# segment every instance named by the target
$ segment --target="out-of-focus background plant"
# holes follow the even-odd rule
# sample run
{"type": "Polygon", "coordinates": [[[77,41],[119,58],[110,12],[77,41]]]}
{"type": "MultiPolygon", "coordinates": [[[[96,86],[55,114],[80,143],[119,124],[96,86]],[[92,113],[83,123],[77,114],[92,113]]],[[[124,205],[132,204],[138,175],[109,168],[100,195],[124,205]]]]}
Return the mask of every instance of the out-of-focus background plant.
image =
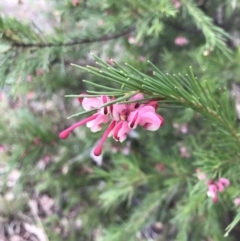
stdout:
{"type": "Polygon", "coordinates": [[[0,5],[0,207],[0,240],[21,241],[75,240],[90,241],[154,240],[169,241],[203,241],[239,240],[240,200],[239,182],[240,160],[240,133],[239,129],[240,111],[240,51],[240,26],[239,22],[240,4],[238,0],[213,1],[201,0],[118,0],[65,0],[59,1],[1,0],[0,5]],[[148,132],[139,128],[130,133],[126,141],[121,144],[109,138],[105,144],[102,155],[97,157],[92,152],[102,134],[93,133],[86,127],[77,128],[68,140],[58,139],[59,132],[78,121],[80,117],[66,118],[83,110],[78,98],[64,98],[68,94],[76,95],[90,91],[101,94],[104,90],[99,86],[107,86],[121,91],[125,88],[114,81],[128,77],[128,70],[135,90],[140,89],[165,96],[167,101],[159,103],[158,112],[165,118],[165,125],[155,132],[148,132]],[[99,66],[90,52],[108,64],[103,74],[99,72],[99,66]],[[152,80],[163,81],[162,90],[158,85],[155,92],[148,85],[152,80]],[[194,76],[186,77],[190,65],[194,71],[194,76]],[[180,85],[174,89],[173,83],[179,80],[180,85]],[[70,63],[80,66],[81,70],[70,65],[70,63]],[[125,63],[133,67],[126,70],[125,63]],[[106,79],[110,73],[112,81],[106,79]],[[95,67],[85,69],[86,65],[95,67]],[[201,85],[195,85],[199,79],[201,85]]]}

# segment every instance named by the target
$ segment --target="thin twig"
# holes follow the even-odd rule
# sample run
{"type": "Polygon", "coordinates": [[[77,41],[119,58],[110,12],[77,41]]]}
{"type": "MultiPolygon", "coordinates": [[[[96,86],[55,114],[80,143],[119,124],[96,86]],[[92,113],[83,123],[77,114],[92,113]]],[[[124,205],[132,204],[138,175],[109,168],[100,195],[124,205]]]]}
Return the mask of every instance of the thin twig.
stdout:
{"type": "Polygon", "coordinates": [[[40,48],[49,47],[59,47],[66,46],[64,47],[88,43],[99,42],[106,41],[118,38],[128,34],[134,31],[136,29],[134,28],[133,27],[120,33],[110,35],[106,35],[98,38],[88,39],[84,39],[73,42],[59,43],[15,43],[11,45],[14,47],[19,47],[23,48],[36,47],[40,48]]]}

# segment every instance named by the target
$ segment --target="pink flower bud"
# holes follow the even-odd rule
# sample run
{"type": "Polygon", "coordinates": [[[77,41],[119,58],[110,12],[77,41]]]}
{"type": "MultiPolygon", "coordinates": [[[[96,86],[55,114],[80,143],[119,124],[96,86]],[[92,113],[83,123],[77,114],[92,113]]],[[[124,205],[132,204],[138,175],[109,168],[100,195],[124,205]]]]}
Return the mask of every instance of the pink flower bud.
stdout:
{"type": "Polygon", "coordinates": [[[186,37],[182,36],[179,36],[175,38],[174,42],[176,45],[181,47],[186,45],[190,42],[189,41],[186,37]]]}

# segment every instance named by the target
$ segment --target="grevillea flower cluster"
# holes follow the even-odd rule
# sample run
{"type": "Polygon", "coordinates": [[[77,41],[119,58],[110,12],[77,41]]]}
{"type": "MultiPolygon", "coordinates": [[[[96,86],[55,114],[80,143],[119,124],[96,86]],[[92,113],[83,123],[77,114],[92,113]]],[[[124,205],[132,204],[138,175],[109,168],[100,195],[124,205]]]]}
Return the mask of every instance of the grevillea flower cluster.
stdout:
{"type": "Polygon", "coordinates": [[[228,179],[224,178],[220,178],[216,181],[210,180],[208,183],[208,190],[207,195],[212,198],[212,199],[215,204],[218,200],[218,192],[223,192],[225,188],[229,186],[230,185],[230,181],[228,179]]]}
{"type": "MultiPolygon", "coordinates": [[[[218,200],[218,194],[219,192],[223,192],[227,186],[228,187],[230,185],[230,181],[226,178],[222,177],[215,181],[211,179],[206,182],[206,183],[208,187],[207,195],[212,199],[215,204],[218,200]]],[[[200,181],[207,180],[207,175],[198,168],[196,170],[197,177],[200,181]]]]}
{"type": "Polygon", "coordinates": [[[117,103],[102,107],[101,106],[105,105],[109,102],[114,100],[105,95],[98,97],[83,98],[80,102],[81,102],[83,108],[87,111],[92,110],[97,110],[94,114],[74,124],[70,127],[60,133],[59,136],[62,140],[63,139],[67,138],[72,131],[78,127],[85,124],[93,132],[101,131],[103,123],[104,124],[110,123],[107,128],[95,149],[94,150],[94,155],[99,156],[102,152],[102,147],[106,139],[111,136],[117,141],[123,142],[127,138],[127,134],[138,126],[141,126],[150,131],[155,131],[159,129],[164,123],[164,118],[155,112],[158,107],[157,101],[149,101],[142,103],[141,101],[144,97],[142,93],[138,93],[130,98],[129,101],[133,101],[132,103],[126,104],[117,103]]]}

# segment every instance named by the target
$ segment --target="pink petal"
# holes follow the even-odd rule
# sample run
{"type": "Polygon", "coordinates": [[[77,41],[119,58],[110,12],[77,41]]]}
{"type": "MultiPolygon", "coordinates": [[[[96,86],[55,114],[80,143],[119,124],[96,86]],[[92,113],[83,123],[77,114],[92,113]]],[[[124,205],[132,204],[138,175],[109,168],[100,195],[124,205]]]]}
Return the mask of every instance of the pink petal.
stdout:
{"type": "Polygon", "coordinates": [[[189,41],[186,37],[182,36],[178,36],[177,39],[176,37],[174,41],[176,45],[181,46],[187,45],[189,42],[189,41]]]}
{"type": "Polygon", "coordinates": [[[99,113],[100,114],[96,114],[97,116],[97,118],[91,121],[87,122],[86,126],[91,129],[92,132],[96,132],[101,130],[102,128],[102,124],[108,123],[109,119],[108,116],[104,115],[103,115],[99,113]]]}
{"type": "Polygon", "coordinates": [[[217,194],[218,190],[217,192],[217,188],[215,184],[211,184],[208,186],[208,190],[207,195],[212,198],[213,202],[216,203],[218,199],[217,194]]]}
{"type": "Polygon", "coordinates": [[[117,124],[117,125],[114,129],[114,131],[113,136],[116,141],[118,141],[122,142],[127,138],[127,134],[132,130],[128,127],[128,123],[125,121],[121,121],[121,122],[117,124]]]}
{"type": "MultiPolygon", "coordinates": [[[[79,97],[77,98],[80,104],[82,104],[84,98],[83,97],[79,97]]],[[[80,95],[84,95],[85,94],[86,95],[88,93],[82,92],[84,93],[80,93],[80,95]]]]}
{"type": "Polygon", "coordinates": [[[150,112],[144,112],[146,113],[141,113],[141,117],[139,118],[141,118],[139,124],[140,126],[144,126],[145,128],[146,129],[150,131],[155,131],[159,129],[162,123],[162,122],[156,113],[150,112]]]}
{"type": "Polygon", "coordinates": [[[137,110],[140,111],[141,113],[150,112],[154,112],[155,114],[155,108],[153,106],[147,105],[145,105],[141,107],[137,110]]]}
{"type": "Polygon", "coordinates": [[[3,152],[4,152],[5,148],[5,146],[4,145],[0,145],[0,153],[3,152]]]}
{"type": "MultiPolygon", "coordinates": [[[[101,107],[100,111],[103,115],[107,115],[110,114],[111,110],[111,107],[109,106],[107,106],[102,108],[101,107]]],[[[104,95],[100,97],[101,103],[101,105],[108,103],[110,100],[110,98],[108,96],[104,95]]]]}
{"type": "Polygon", "coordinates": [[[124,104],[113,104],[112,106],[112,110],[111,114],[113,119],[116,121],[123,120],[123,116],[120,114],[124,114],[126,111],[126,116],[128,111],[129,112],[126,105],[124,104]]]}
{"type": "Polygon", "coordinates": [[[164,118],[160,115],[156,113],[159,118],[161,122],[161,126],[160,124],[161,127],[164,123],[164,118]]]}
{"type": "Polygon", "coordinates": [[[150,102],[146,104],[146,105],[154,107],[155,110],[159,109],[158,108],[158,102],[156,101],[150,101],[150,102]]]}
{"type": "Polygon", "coordinates": [[[181,6],[181,4],[179,0],[173,0],[173,3],[176,8],[180,8],[181,6]]]}
{"type": "Polygon", "coordinates": [[[217,186],[215,184],[211,184],[209,185],[208,186],[208,190],[212,193],[217,193],[217,186]]]}
{"type": "Polygon", "coordinates": [[[82,105],[85,110],[92,110],[90,109],[98,108],[101,104],[101,100],[98,98],[94,97],[92,98],[83,98],[82,103],[82,105]]]}
{"type": "Polygon", "coordinates": [[[207,175],[198,168],[196,168],[195,172],[197,173],[197,177],[199,180],[203,180],[206,179],[207,175]]]}
{"type": "Polygon", "coordinates": [[[224,186],[219,180],[216,184],[217,187],[219,192],[222,192],[224,190],[224,186]]]}
{"type": "MultiPolygon", "coordinates": [[[[141,93],[139,93],[135,95],[130,98],[129,100],[133,100],[131,101],[135,100],[139,100],[144,98],[144,95],[141,93]]],[[[129,103],[128,107],[130,111],[134,111],[138,106],[139,108],[139,103],[137,102],[135,102],[130,104],[129,103]]]]}
{"type": "Polygon", "coordinates": [[[230,185],[230,181],[228,179],[224,178],[219,178],[218,182],[221,182],[223,186],[224,185],[226,187],[230,185]]]}
{"type": "Polygon", "coordinates": [[[199,175],[198,173],[198,178],[199,180],[203,180],[206,179],[206,174],[204,173],[200,173],[199,175]]]}
{"type": "Polygon", "coordinates": [[[217,193],[212,199],[215,204],[218,200],[218,198],[217,193]]]}
{"type": "Polygon", "coordinates": [[[140,117],[141,113],[140,115],[139,111],[133,111],[135,112],[131,112],[128,118],[128,125],[131,129],[135,129],[139,123],[140,121],[140,117]]]}
{"type": "Polygon", "coordinates": [[[234,200],[234,204],[237,206],[240,206],[240,198],[235,198],[234,200]]]}
{"type": "Polygon", "coordinates": [[[130,98],[129,100],[134,100],[143,99],[144,97],[145,96],[141,93],[139,93],[135,95],[130,98]]]}

